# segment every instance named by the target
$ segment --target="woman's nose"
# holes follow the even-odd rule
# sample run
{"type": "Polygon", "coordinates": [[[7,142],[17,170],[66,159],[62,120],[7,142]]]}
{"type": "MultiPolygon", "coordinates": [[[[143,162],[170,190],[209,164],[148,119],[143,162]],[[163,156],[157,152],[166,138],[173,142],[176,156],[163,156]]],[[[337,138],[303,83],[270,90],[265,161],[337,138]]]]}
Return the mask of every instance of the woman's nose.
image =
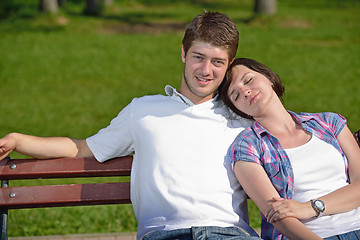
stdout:
{"type": "Polygon", "coordinates": [[[241,88],[240,86],[240,94],[246,98],[251,94],[251,92],[250,88],[242,86],[241,88]]]}

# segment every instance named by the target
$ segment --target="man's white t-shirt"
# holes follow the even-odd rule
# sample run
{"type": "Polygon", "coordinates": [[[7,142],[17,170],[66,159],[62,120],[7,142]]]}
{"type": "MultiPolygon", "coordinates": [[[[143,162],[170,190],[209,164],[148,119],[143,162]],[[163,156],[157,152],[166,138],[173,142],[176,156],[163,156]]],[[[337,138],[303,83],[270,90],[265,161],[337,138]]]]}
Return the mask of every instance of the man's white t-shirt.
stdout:
{"type": "Polygon", "coordinates": [[[97,160],[102,162],[115,157],[128,155],[134,153],[131,178],[131,199],[136,217],[138,221],[138,239],[153,230],[168,230],[186,228],[193,226],[238,226],[254,235],[254,231],[248,226],[247,198],[245,193],[241,188],[225,156],[228,148],[240,131],[252,123],[248,120],[233,116],[221,101],[214,99],[201,104],[195,105],[171,87],[167,85],[166,90],[168,96],[158,95],[136,98],[113,119],[110,125],[87,139],[87,143],[97,160]]]}

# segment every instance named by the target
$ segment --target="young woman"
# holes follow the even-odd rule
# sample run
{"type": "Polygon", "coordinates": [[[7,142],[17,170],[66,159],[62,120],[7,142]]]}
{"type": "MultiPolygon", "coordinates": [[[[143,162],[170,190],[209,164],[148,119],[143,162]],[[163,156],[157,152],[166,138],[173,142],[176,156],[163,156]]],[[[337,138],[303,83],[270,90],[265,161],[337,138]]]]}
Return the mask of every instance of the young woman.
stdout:
{"type": "Polygon", "coordinates": [[[262,214],[262,239],[344,239],[337,236],[346,236],[350,239],[360,239],[360,150],[351,132],[347,127],[345,118],[338,114],[328,112],[320,113],[296,113],[285,110],[280,97],[284,94],[284,88],[278,76],[267,67],[260,63],[251,59],[241,58],[234,61],[230,67],[227,75],[219,90],[221,98],[234,112],[244,117],[255,120],[253,125],[239,134],[228,150],[227,158],[232,164],[234,173],[242,186],[249,196],[258,206],[262,214]]]}

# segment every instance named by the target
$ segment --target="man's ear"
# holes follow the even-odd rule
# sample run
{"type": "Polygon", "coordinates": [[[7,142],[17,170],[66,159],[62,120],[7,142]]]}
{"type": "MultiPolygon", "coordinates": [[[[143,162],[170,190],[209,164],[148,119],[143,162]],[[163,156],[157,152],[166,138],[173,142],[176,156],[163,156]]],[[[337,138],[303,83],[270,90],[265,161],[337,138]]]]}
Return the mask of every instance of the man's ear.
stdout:
{"type": "Polygon", "coordinates": [[[232,64],[235,59],[234,57],[229,63],[228,67],[232,64]]]}
{"type": "Polygon", "coordinates": [[[181,54],[182,62],[185,63],[185,58],[186,56],[183,45],[182,44],[181,50],[181,54]]]}

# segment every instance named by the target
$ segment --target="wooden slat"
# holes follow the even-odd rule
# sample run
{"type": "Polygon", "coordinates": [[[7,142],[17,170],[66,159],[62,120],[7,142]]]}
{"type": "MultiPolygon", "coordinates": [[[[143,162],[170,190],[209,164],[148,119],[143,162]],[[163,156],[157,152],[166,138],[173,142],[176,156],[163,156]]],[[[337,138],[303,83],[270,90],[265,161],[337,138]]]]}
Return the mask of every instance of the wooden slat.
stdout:
{"type": "Polygon", "coordinates": [[[25,179],[50,178],[61,178],[84,177],[93,177],[116,176],[130,176],[132,161],[132,156],[127,156],[110,160],[100,164],[95,158],[65,158],[41,160],[35,159],[26,159],[4,160],[0,161],[0,177],[2,180],[25,179]]]}
{"type": "Polygon", "coordinates": [[[122,182],[120,183],[107,183],[85,184],[55,185],[34,186],[20,187],[14,187],[0,188],[0,208],[14,209],[27,208],[55,207],[66,206],[92,205],[113,204],[122,204],[131,203],[130,198],[130,182],[122,182]]]}

